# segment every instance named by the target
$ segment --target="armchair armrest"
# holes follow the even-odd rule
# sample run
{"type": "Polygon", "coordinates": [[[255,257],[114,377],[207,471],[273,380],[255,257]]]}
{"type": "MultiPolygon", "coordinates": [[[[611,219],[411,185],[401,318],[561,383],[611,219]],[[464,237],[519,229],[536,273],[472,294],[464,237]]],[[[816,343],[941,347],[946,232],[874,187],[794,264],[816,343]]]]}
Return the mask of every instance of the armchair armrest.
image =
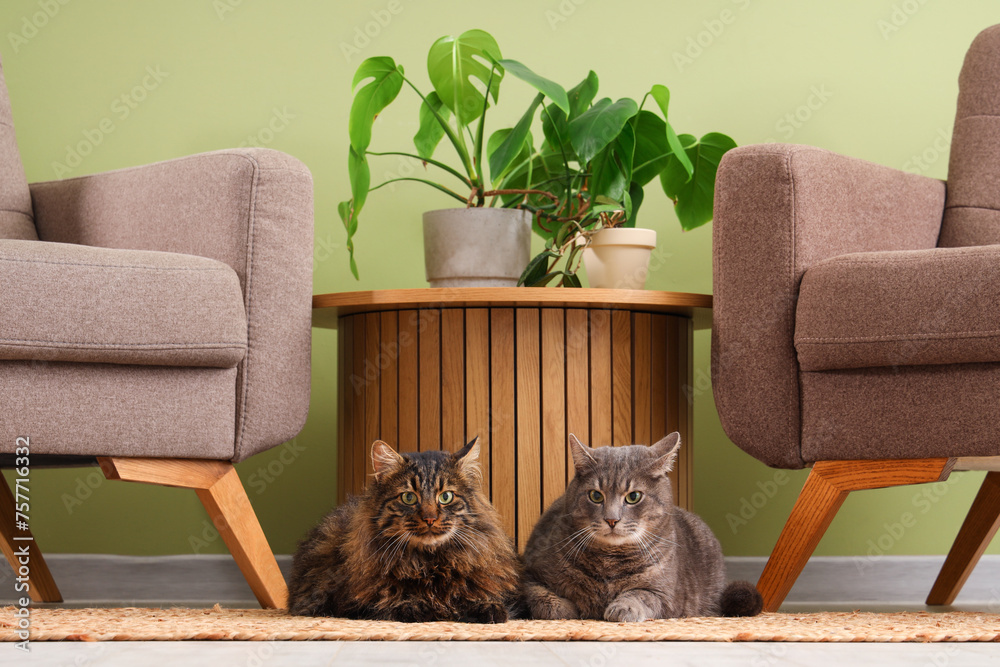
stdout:
{"type": "Polygon", "coordinates": [[[717,176],[713,238],[713,273],[714,283],[712,376],[715,400],[723,426],[733,442],[768,465],[791,468],[804,466],[800,453],[799,371],[793,340],[796,302],[800,280],[806,269],[820,260],[853,252],[935,248],[944,210],[945,188],[944,182],[805,146],[770,144],[737,148],[723,156],[717,176]]]}
{"type": "Polygon", "coordinates": [[[236,462],[291,438],[300,430],[308,410],[313,224],[312,178],[307,168],[296,159],[273,150],[252,148],[210,152],[148,165],[58,181],[30,184],[30,191],[40,240],[135,250],[155,250],[210,257],[231,266],[236,273],[243,291],[248,325],[248,354],[241,365],[237,389],[236,462]]]}

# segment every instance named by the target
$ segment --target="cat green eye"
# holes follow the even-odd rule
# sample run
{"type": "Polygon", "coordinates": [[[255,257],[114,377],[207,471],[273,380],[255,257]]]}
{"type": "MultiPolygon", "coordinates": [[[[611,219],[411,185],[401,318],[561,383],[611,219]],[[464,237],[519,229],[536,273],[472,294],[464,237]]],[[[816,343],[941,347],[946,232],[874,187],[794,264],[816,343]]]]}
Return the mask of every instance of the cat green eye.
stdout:
{"type": "Polygon", "coordinates": [[[438,502],[442,505],[447,505],[454,501],[455,494],[451,491],[445,491],[440,493],[438,497],[438,502]]]}
{"type": "Polygon", "coordinates": [[[642,499],[643,495],[640,491],[633,491],[628,493],[625,497],[625,502],[628,504],[636,504],[642,499]]]}
{"type": "Polygon", "coordinates": [[[401,494],[400,498],[403,503],[407,505],[415,505],[418,501],[418,496],[414,492],[408,491],[401,494]]]}
{"type": "Polygon", "coordinates": [[[595,503],[599,504],[604,501],[604,495],[599,491],[591,490],[588,495],[590,500],[595,503]]]}

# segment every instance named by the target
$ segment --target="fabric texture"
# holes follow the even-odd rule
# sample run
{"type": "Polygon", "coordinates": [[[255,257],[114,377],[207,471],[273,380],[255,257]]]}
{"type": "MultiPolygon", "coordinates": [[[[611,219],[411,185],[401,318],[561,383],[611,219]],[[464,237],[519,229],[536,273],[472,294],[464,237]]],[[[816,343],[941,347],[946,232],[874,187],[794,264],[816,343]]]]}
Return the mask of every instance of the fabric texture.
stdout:
{"type": "Polygon", "coordinates": [[[1000,398],[1000,363],[888,367],[802,373],[802,456],[806,461],[974,456],[994,456],[1000,453],[1000,422],[995,417],[1000,398]]]}
{"type": "Polygon", "coordinates": [[[797,308],[794,339],[801,370],[810,371],[887,366],[906,366],[1000,361],[1000,245],[963,248],[848,254],[821,262],[808,269],[802,278],[797,308]]]}
{"type": "Polygon", "coordinates": [[[723,156],[717,177],[713,231],[713,285],[712,378],[717,410],[727,434],[739,447],[771,466],[802,468],[799,369],[793,336],[799,282],[808,268],[825,259],[851,253],[934,248],[937,237],[945,198],[945,186],[939,181],[806,146],[771,144],[736,148],[723,156]]]}
{"type": "Polygon", "coordinates": [[[949,162],[947,206],[944,217],[939,245],[947,247],[1000,244],[1000,26],[993,26],[983,31],[976,37],[967,54],[959,79],[959,94],[949,162]]]}
{"type": "Polygon", "coordinates": [[[209,258],[228,265],[239,279],[247,327],[247,349],[235,379],[235,437],[225,458],[238,461],[290,439],[303,427],[308,409],[310,373],[313,211],[311,174],[301,161],[270,149],[239,149],[219,151],[144,166],[30,186],[39,237],[44,241],[120,249],[165,251],[209,258]]]}
{"type": "Polygon", "coordinates": [[[14,130],[11,107],[1,63],[0,64],[0,239],[38,240],[33,220],[29,190],[19,153],[14,130]]]}
{"type": "Polygon", "coordinates": [[[31,437],[31,454],[87,455],[144,457],[230,459],[233,454],[236,369],[196,368],[32,361],[3,361],[0,368],[0,452],[13,453],[18,436],[31,437]]]}
{"type": "Polygon", "coordinates": [[[215,260],[173,253],[108,249],[68,244],[0,239],[0,313],[0,361],[10,359],[233,368],[245,357],[247,344],[246,317],[240,284],[233,269],[215,260]]]}

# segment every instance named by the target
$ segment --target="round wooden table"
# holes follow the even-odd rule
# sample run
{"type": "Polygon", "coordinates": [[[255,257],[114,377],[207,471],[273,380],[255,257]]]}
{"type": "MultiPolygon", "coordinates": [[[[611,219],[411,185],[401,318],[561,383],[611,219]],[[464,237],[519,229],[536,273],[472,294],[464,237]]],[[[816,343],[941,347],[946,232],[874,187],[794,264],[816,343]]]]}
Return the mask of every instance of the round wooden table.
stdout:
{"type": "Polygon", "coordinates": [[[692,384],[692,329],[710,327],[712,299],[710,295],[634,290],[529,288],[429,288],[335,293],[313,296],[313,326],[338,329],[338,397],[339,499],[361,492],[371,471],[369,448],[379,438],[404,451],[441,449],[455,451],[477,435],[482,446],[481,461],[490,496],[510,534],[522,549],[542,510],[562,494],[574,470],[566,449],[569,432],[591,446],[649,444],[677,429],[684,443],[673,476],[675,497],[679,505],[690,508],[692,459],[690,388],[692,384]]]}

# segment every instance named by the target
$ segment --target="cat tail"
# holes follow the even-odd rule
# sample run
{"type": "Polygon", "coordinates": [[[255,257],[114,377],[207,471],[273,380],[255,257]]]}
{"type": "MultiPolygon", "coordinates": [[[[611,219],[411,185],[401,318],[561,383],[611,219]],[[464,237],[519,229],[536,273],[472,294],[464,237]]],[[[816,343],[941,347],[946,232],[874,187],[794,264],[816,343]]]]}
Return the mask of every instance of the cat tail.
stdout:
{"type": "Polygon", "coordinates": [[[759,615],[763,608],[763,599],[755,585],[747,581],[732,581],[723,590],[720,601],[720,612],[723,617],[746,617],[759,615]]]}

